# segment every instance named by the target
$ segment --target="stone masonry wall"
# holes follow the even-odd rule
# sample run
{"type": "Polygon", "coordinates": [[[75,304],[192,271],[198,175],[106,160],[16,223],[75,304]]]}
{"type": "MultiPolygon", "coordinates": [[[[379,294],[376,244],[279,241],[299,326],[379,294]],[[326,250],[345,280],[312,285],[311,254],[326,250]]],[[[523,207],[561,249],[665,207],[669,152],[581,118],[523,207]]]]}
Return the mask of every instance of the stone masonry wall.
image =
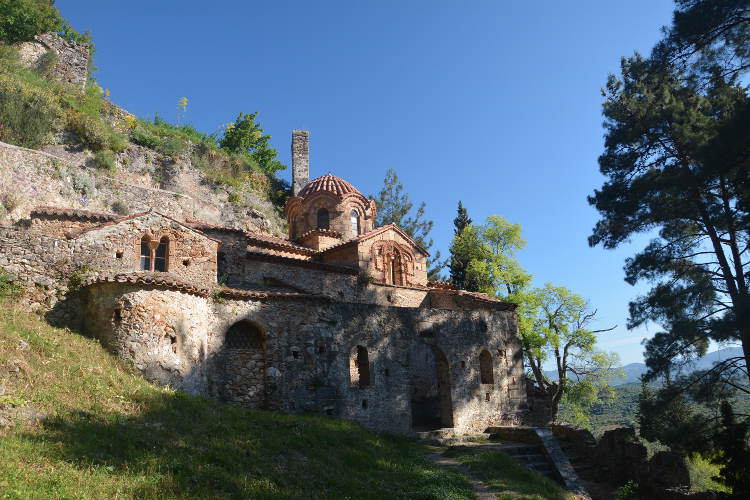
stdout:
{"type": "MultiPolygon", "coordinates": [[[[456,431],[483,431],[487,426],[513,422],[524,405],[523,376],[514,313],[495,311],[454,311],[398,308],[359,304],[333,303],[311,299],[223,300],[218,302],[184,293],[117,283],[92,285],[86,315],[88,332],[105,340],[118,354],[132,360],[151,379],[188,392],[222,398],[231,377],[249,377],[268,409],[335,415],[359,422],[372,429],[404,433],[412,431],[412,350],[425,345],[444,356],[446,363],[446,381],[450,387],[447,408],[456,431]],[[264,332],[265,354],[263,386],[258,388],[257,364],[227,372],[226,331],[239,321],[250,321],[264,332]],[[369,385],[353,384],[360,376],[351,372],[350,357],[358,345],[368,352],[369,385]],[[491,352],[495,383],[481,385],[479,355],[483,349],[491,352]]],[[[259,404],[257,398],[245,404],[259,404]]]]}

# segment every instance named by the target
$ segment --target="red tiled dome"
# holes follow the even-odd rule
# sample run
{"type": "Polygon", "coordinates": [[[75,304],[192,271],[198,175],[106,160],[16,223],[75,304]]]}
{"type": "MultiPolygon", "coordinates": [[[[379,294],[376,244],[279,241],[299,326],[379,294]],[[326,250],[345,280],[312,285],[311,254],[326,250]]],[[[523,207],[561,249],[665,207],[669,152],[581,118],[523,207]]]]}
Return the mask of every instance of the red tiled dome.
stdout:
{"type": "Polygon", "coordinates": [[[355,187],[346,181],[330,173],[312,180],[299,192],[298,196],[303,198],[318,192],[328,192],[342,198],[350,194],[354,194],[363,196],[355,187]]]}

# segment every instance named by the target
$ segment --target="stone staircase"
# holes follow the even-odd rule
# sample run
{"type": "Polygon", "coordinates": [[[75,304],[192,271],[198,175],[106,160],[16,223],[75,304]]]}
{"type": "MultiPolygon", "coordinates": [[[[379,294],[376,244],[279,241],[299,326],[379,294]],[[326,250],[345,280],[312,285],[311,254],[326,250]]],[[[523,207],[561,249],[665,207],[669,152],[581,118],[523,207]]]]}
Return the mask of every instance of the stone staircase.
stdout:
{"type": "Polygon", "coordinates": [[[532,472],[542,475],[556,482],[560,483],[560,479],[553,465],[548,459],[541,446],[537,445],[520,443],[510,443],[507,442],[495,444],[492,449],[506,453],[521,465],[532,472]]]}

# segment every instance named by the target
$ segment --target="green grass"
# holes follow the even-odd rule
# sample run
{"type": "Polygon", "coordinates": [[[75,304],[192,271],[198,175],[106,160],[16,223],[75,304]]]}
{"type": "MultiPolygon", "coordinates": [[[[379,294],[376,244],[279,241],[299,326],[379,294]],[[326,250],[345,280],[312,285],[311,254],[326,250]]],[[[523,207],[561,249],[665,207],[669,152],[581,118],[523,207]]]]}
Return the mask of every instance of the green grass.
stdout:
{"type": "Polygon", "coordinates": [[[467,467],[470,473],[489,487],[501,492],[497,497],[502,500],[574,500],[576,496],[560,487],[549,479],[529,471],[519,465],[509,456],[503,452],[486,450],[471,446],[463,447],[451,447],[444,455],[459,461],[467,467]]]}
{"type": "Polygon", "coordinates": [[[132,369],[105,351],[98,342],[63,329],[54,329],[33,316],[14,309],[8,299],[0,299],[0,384],[7,390],[0,403],[26,402],[51,415],[44,424],[33,427],[20,425],[0,431],[0,498],[24,499],[49,498],[97,499],[102,498],[365,498],[473,499],[467,480],[457,473],[439,468],[426,459],[422,446],[411,440],[370,432],[355,424],[331,418],[296,416],[247,410],[177,393],[148,384],[132,369]]]}

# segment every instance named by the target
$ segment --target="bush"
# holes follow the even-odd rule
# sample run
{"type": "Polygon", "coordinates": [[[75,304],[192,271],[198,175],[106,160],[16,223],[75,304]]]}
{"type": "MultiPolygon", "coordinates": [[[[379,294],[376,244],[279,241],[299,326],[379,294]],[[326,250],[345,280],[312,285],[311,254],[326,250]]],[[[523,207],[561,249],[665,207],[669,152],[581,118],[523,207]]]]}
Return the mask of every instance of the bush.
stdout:
{"type": "Polygon", "coordinates": [[[229,203],[238,204],[241,202],[241,198],[239,194],[237,193],[230,193],[228,197],[228,201],[229,203]]]}
{"type": "Polygon", "coordinates": [[[112,171],[116,170],[115,158],[112,152],[108,151],[98,151],[95,155],[93,159],[94,164],[97,168],[105,170],[112,171]]]}
{"type": "Polygon", "coordinates": [[[19,195],[10,191],[9,193],[3,193],[0,197],[0,204],[7,212],[11,212],[20,205],[21,199],[19,195]]]}
{"type": "Polygon", "coordinates": [[[93,183],[90,178],[85,172],[79,171],[75,171],[72,176],[72,181],[73,189],[84,197],[88,197],[93,193],[94,187],[93,183]]]}
{"type": "Polygon", "coordinates": [[[111,209],[115,214],[122,215],[129,215],[130,210],[126,204],[120,200],[116,200],[111,204],[111,209]]]}
{"type": "Polygon", "coordinates": [[[49,31],[56,31],[62,29],[63,21],[54,5],[48,0],[0,0],[0,41],[11,44],[31,40],[37,35],[49,31]]]}
{"type": "Polygon", "coordinates": [[[67,120],[66,127],[78,136],[79,140],[89,149],[93,151],[100,151],[108,148],[110,136],[110,132],[101,118],[85,114],[75,111],[69,111],[67,114],[67,120]]]}
{"type": "Polygon", "coordinates": [[[27,81],[4,74],[0,74],[0,140],[31,148],[39,147],[49,141],[51,135],[59,126],[63,113],[55,95],[47,88],[42,88],[31,85],[27,81]]]}
{"type": "Polygon", "coordinates": [[[0,269],[0,297],[10,297],[18,295],[20,292],[20,286],[16,282],[16,278],[15,276],[5,272],[3,269],[0,269]]]}
{"type": "Polygon", "coordinates": [[[42,77],[51,81],[53,73],[58,61],[58,57],[56,53],[52,51],[48,51],[39,58],[34,69],[35,72],[42,77]]]}

